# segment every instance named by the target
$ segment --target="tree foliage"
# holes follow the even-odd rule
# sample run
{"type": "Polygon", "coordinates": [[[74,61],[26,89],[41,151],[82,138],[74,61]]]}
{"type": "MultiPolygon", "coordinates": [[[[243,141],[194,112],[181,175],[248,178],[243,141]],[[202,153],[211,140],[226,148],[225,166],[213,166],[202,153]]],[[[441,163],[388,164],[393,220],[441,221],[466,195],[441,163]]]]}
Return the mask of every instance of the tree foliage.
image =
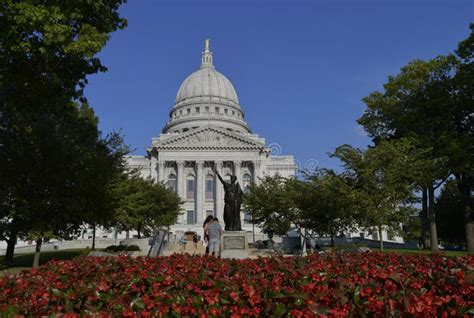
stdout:
{"type": "Polygon", "coordinates": [[[439,237],[442,242],[447,244],[461,246],[465,245],[465,236],[463,230],[462,232],[464,221],[464,214],[461,195],[456,180],[451,179],[444,184],[436,203],[436,215],[439,232],[439,237]]]}
{"type": "Polygon", "coordinates": [[[111,189],[112,196],[115,198],[115,214],[114,219],[119,229],[126,231],[137,230],[139,238],[143,234],[151,234],[153,230],[162,227],[166,227],[175,224],[180,213],[182,201],[177,194],[171,191],[162,183],[156,183],[149,179],[144,179],[136,174],[129,175],[123,174],[112,184],[111,189]]]}
{"type": "Polygon", "coordinates": [[[251,212],[253,222],[260,225],[265,232],[271,230],[278,234],[285,235],[292,226],[300,222],[300,216],[294,202],[294,186],[297,180],[289,179],[277,175],[275,176],[268,176],[264,178],[258,183],[251,184],[247,192],[244,196],[244,202],[245,210],[251,212]]]}
{"type": "Polygon", "coordinates": [[[364,151],[347,145],[339,146],[333,155],[341,160],[347,172],[354,180],[353,192],[358,226],[368,229],[376,228],[379,233],[380,243],[383,248],[382,230],[399,233],[401,232],[401,226],[415,210],[410,206],[414,201],[413,193],[415,177],[414,173],[421,162],[416,158],[419,154],[410,140],[403,139],[401,140],[380,142],[378,146],[364,151]]]}
{"type": "Polygon", "coordinates": [[[356,216],[355,199],[353,189],[353,180],[347,175],[343,173],[338,174],[332,170],[320,169],[314,173],[306,176],[306,180],[299,182],[294,200],[295,204],[301,212],[302,226],[323,237],[331,237],[331,239],[343,233],[354,229],[356,224],[356,216]]]}
{"type": "Polygon", "coordinates": [[[364,114],[358,121],[375,141],[410,137],[416,140],[417,146],[428,150],[418,184],[429,194],[425,196],[430,204],[424,204],[428,211],[422,211],[422,219],[428,218],[429,222],[432,250],[437,250],[437,239],[435,209],[435,189],[443,183],[451,174],[455,175],[461,190],[465,212],[466,234],[469,250],[474,250],[474,216],[469,204],[472,185],[474,142],[473,119],[474,106],[473,83],[473,60],[474,24],[470,24],[471,32],[469,37],[460,43],[455,54],[437,57],[427,61],[416,60],[403,67],[397,76],[390,76],[382,92],[375,92],[364,98],[367,108],[364,114]]]}
{"type": "Polygon", "coordinates": [[[285,234],[292,228],[309,230],[321,236],[328,236],[333,238],[338,234],[353,228],[354,220],[352,202],[350,181],[346,176],[337,174],[333,171],[321,169],[304,180],[300,180],[293,178],[284,178],[278,175],[264,178],[257,184],[252,184],[244,197],[245,209],[251,212],[254,222],[262,226],[265,231],[273,230],[277,234],[285,234]]]}
{"type": "Polygon", "coordinates": [[[24,1],[0,0],[0,99],[0,220],[3,239],[8,241],[7,261],[11,259],[16,238],[49,233],[62,237],[68,236],[82,221],[91,220],[85,216],[88,211],[103,211],[105,185],[113,174],[121,169],[123,155],[126,151],[117,133],[103,138],[97,127],[98,121],[83,95],[88,75],[106,70],[96,55],[106,43],[111,32],[125,27],[126,21],[119,16],[118,8],[125,1],[24,1]]]}

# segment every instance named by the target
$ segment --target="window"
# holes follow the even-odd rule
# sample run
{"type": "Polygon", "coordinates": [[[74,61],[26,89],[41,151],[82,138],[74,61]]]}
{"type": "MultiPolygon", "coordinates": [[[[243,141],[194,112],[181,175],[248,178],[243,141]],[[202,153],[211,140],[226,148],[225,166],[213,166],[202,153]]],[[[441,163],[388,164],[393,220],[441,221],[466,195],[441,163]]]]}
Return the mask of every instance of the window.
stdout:
{"type": "Polygon", "coordinates": [[[212,175],[208,175],[206,176],[205,185],[205,199],[208,200],[213,200],[214,196],[214,178],[212,175]]]}
{"type": "Polygon", "coordinates": [[[191,109],[189,107],[187,110],[188,115],[189,114],[191,113],[191,109]]]}
{"type": "Polygon", "coordinates": [[[193,224],[195,224],[195,219],[194,210],[187,210],[187,223],[188,225],[193,224]]]}
{"type": "Polygon", "coordinates": [[[179,110],[179,114],[182,115],[182,110],[179,110]]]}
{"type": "Polygon", "coordinates": [[[215,112],[218,113],[219,113],[219,107],[215,107],[215,112]]]}
{"type": "Polygon", "coordinates": [[[235,111],[232,111],[232,115],[236,116],[235,115],[235,111]]]}
{"type": "Polygon", "coordinates": [[[194,176],[189,175],[186,181],[186,199],[190,200],[194,200],[195,196],[195,180],[194,176]]]}
{"type": "Polygon", "coordinates": [[[249,188],[251,184],[251,176],[249,174],[245,174],[243,177],[242,182],[243,180],[243,189],[244,193],[247,193],[249,190],[249,188]]]}
{"type": "Polygon", "coordinates": [[[209,107],[205,107],[205,112],[209,112],[209,107]]]}
{"type": "Polygon", "coordinates": [[[224,109],[225,114],[228,114],[228,109],[224,109]]]}
{"type": "Polygon", "coordinates": [[[214,214],[214,210],[206,210],[206,219],[209,215],[214,216],[216,216],[214,214]]]}
{"type": "Polygon", "coordinates": [[[196,113],[200,113],[200,107],[196,107],[195,109],[196,113]]]}
{"type": "Polygon", "coordinates": [[[174,174],[170,174],[168,177],[167,185],[168,189],[175,193],[177,192],[177,179],[175,175],[174,174]]]}

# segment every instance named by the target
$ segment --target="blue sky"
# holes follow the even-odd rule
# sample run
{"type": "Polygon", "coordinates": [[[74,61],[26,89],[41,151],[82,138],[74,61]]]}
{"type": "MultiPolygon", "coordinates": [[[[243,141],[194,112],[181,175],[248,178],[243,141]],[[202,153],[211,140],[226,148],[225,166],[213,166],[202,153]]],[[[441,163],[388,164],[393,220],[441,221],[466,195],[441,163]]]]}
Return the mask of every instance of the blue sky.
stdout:
{"type": "Polygon", "coordinates": [[[210,37],[215,67],[231,80],[236,89],[247,120],[254,133],[266,138],[268,144],[279,143],[283,154],[293,154],[302,167],[316,163],[321,166],[335,168],[339,166],[338,160],[328,158],[327,153],[344,143],[364,148],[370,142],[356,122],[365,109],[361,99],[372,91],[381,89],[389,74],[396,74],[403,65],[416,58],[427,59],[453,51],[459,42],[468,36],[468,26],[474,16],[473,2],[460,0],[440,1],[413,1],[403,0],[395,1],[241,0],[216,1],[158,0],[130,0],[120,11],[128,20],[129,25],[125,30],[114,33],[100,56],[110,71],[91,77],[85,93],[100,119],[100,127],[105,133],[121,129],[127,143],[134,149],[134,154],[144,154],[153,136],[158,136],[167,120],[179,86],[186,76],[198,68],[205,38],[210,37]]]}

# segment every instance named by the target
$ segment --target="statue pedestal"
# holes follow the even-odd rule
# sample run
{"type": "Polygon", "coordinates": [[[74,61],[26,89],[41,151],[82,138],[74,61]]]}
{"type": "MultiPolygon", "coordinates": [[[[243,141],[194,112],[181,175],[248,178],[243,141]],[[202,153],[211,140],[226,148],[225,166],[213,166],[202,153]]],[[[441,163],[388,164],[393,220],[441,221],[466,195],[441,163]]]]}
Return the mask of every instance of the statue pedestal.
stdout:
{"type": "Polygon", "coordinates": [[[248,258],[249,254],[248,244],[247,239],[246,231],[226,231],[222,234],[221,241],[221,258],[226,258],[243,259],[248,258]]]}

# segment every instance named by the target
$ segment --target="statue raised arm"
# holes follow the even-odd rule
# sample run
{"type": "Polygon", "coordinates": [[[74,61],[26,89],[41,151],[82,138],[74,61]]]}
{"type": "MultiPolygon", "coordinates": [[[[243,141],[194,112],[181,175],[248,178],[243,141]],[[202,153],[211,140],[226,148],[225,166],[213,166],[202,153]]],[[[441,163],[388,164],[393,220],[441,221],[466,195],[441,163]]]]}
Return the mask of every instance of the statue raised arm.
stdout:
{"type": "Polygon", "coordinates": [[[223,185],[226,185],[227,184],[223,179],[220,174],[216,171],[217,176],[220,181],[223,185]]]}

